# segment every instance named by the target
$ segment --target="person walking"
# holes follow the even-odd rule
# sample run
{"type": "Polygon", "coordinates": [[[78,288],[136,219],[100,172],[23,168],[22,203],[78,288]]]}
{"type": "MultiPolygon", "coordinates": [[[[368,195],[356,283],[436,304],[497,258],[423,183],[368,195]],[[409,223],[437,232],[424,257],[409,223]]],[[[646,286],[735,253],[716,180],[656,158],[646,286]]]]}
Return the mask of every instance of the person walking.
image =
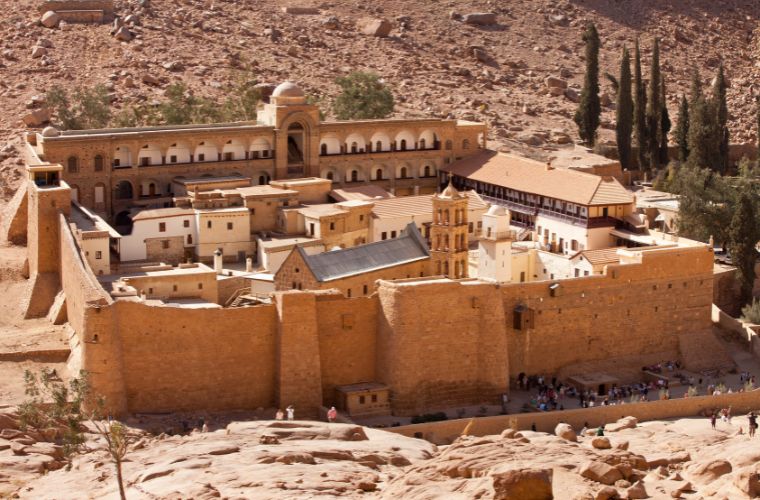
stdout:
{"type": "Polygon", "coordinates": [[[754,437],[756,429],[757,429],[757,416],[753,413],[755,412],[750,412],[748,417],[749,423],[749,437],[754,437]]]}
{"type": "Polygon", "coordinates": [[[280,421],[284,419],[284,413],[282,409],[278,409],[276,412],[275,417],[276,420],[280,421]]]}
{"type": "Polygon", "coordinates": [[[335,421],[337,417],[337,412],[336,408],[333,406],[328,410],[327,414],[327,418],[329,423],[335,422],[335,421]]]}
{"type": "Polygon", "coordinates": [[[711,414],[710,418],[711,424],[712,429],[714,430],[716,429],[717,415],[715,411],[711,414]]]}
{"type": "Polygon", "coordinates": [[[286,409],[287,416],[287,420],[291,421],[294,420],[294,407],[291,405],[289,405],[286,409]]]}

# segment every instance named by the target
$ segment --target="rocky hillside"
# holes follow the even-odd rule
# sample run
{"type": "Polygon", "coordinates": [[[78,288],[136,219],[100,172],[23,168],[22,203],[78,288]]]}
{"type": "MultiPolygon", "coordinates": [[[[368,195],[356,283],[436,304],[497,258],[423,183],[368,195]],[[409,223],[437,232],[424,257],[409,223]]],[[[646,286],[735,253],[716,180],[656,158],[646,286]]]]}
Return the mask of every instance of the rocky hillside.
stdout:
{"type": "MultiPolygon", "coordinates": [[[[366,498],[422,500],[443,498],[451,500],[484,499],[517,500],[552,498],[583,500],[658,498],[756,498],[760,491],[757,445],[746,433],[747,417],[735,416],[732,423],[718,422],[717,430],[711,430],[709,419],[699,418],[638,424],[631,416],[607,426],[606,437],[578,436],[567,424],[559,424],[554,434],[507,430],[498,436],[460,437],[451,445],[437,447],[427,442],[360,426],[314,422],[236,421],[220,423],[211,432],[169,436],[145,431],[157,423],[133,420],[130,432],[136,441],[123,466],[128,498],[267,498],[271,499],[366,498]]],[[[102,439],[91,434],[86,446],[90,451],[76,456],[69,471],[63,465],[61,448],[44,441],[46,432],[15,431],[11,412],[0,412],[0,497],[40,499],[59,498],[116,498],[115,471],[104,450],[102,439]]]]}
{"type": "MultiPolygon", "coordinates": [[[[754,83],[758,78],[760,3],[749,0],[620,1],[594,0],[527,0],[516,2],[473,0],[417,1],[388,0],[309,3],[221,0],[116,0],[118,14],[129,21],[119,37],[112,36],[113,26],[69,25],[47,28],[39,23],[38,0],[15,0],[13,9],[0,11],[0,158],[7,158],[0,168],[6,198],[17,175],[13,148],[4,146],[26,128],[21,118],[32,109],[44,106],[44,93],[53,83],[72,87],[102,83],[110,88],[116,110],[133,103],[156,102],[170,82],[185,81],[197,94],[220,97],[235,68],[249,61],[260,82],[273,84],[288,79],[298,82],[308,93],[328,104],[336,93],[335,77],[353,70],[371,70],[383,76],[398,97],[397,116],[453,116],[489,122],[491,139],[513,147],[523,144],[542,147],[577,137],[571,118],[583,71],[581,31],[586,21],[596,21],[602,40],[601,69],[617,75],[620,50],[640,35],[646,69],[652,38],[662,38],[663,73],[668,83],[670,111],[674,116],[676,95],[688,88],[691,70],[698,68],[707,84],[722,60],[732,84],[728,94],[733,142],[753,141],[754,83]],[[294,14],[283,12],[283,5],[316,7],[319,14],[294,14]],[[473,12],[495,12],[495,24],[483,19],[466,22],[473,12]],[[388,24],[365,29],[367,19],[386,19],[388,24]]],[[[612,136],[614,97],[608,82],[604,81],[603,139],[612,136]]]]}

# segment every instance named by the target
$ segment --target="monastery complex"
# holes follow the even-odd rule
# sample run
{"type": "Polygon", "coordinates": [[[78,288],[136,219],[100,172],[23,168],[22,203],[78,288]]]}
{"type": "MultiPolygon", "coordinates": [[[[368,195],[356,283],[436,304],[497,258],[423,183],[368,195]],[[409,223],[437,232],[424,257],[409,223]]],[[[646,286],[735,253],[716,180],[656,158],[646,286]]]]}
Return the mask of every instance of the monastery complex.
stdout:
{"type": "Polygon", "coordinates": [[[643,207],[625,186],[620,166],[607,160],[594,167],[572,159],[549,164],[486,149],[484,124],[449,120],[376,120],[327,123],[295,84],[283,83],[252,123],[60,132],[50,127],[27,138],[28,183],[12,201],[3,236],[27,245],[30,288],[22,303],[27,317],[44,317],[72,328],[70,370],[86,369],[114,413],[296,406],[302,417],[334,405],[347,415],[412,415],[441,408],[499,402],[521,372],[563,376],[613,372],[621,381],[647,364],[676,359],[690,370],[710,369],[710,359],[693,347],[710,333],[714,259],[712,247],[665,233],[652,204],[643,207]]]}

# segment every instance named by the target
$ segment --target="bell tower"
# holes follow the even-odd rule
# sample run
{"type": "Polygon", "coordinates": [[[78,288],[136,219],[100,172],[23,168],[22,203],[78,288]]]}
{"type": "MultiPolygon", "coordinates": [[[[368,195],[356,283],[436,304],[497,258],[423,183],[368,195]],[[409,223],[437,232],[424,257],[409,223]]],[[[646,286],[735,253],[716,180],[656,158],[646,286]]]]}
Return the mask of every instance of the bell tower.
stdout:
{"type": "Polygon", "coordinates": [[[433,220],[430,230],[431,259],[433,268],[432,272],[437,275],[443,275],[455,279],[468,277],[468,225],[467,214],[468,198],[453,187],[449,175],[449,184],[442,192],[434,195],[432,200],[433,212],[433,220]]]}

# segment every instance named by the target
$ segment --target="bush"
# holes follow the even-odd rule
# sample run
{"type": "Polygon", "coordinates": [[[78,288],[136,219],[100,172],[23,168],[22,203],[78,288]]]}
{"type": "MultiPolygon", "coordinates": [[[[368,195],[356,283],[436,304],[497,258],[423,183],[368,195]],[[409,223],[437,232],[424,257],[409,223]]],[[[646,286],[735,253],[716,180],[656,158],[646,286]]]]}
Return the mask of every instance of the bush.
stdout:
{"type": "Polygon", "coordinates": [[[65,130],[75,130],[104,128],[108,126],[111,117],[110,98],[108,91],[103,84],[90,88],[81,88],[74,90],[70,97],[66,90],[60,86],[54,86],[46,94],[47,105],[53,112],[55,120],[59,127],[65,130]]]}
{"type": "Polygon", "coordinates": [[[760,302],[757,298],[753,298],[752,303],[747,305],[742,308],[742,320],[754,324],[760,324],[760,302]]]}
{"type": "Polygon", "coordinates": [[[376,73],[353,72],[347,76],[336,79],[336,83],[341,87],[342,91],[336,99],[333,107],[336,117],[341,120],[358,119],[372,119],[385,118],[393,112],[394,106],[393,95],[376,73]]]}

